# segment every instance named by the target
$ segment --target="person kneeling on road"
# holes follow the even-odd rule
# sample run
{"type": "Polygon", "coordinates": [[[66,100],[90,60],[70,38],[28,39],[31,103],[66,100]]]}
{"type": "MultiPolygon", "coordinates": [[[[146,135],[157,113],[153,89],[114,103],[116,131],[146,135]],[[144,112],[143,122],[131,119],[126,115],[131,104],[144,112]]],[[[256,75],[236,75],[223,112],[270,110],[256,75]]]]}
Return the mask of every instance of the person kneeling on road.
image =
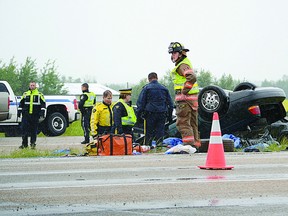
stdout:
{"type": "Polygon", "coordinates": [[[116,134],[131,134],[133,138],[133,132],[132,130],[137,120],[133,107],[131,105],[131,99],[132,89],[122,89],[118,91],[120,92],[120,94],[119,99],[113,107],[113,114],[114,124],[112,128],[112,132],[116,134]]]}
{"type": "Polygon", "coordinates": [[[103,94],[103,101],[100,103],[95,105],[92,110],[90,125],[91,129],[91,133],[94,140],[98,138],[97,137],[102,135],[103,134],[107,134],[111,133],[111,129],[113,124],[112,101],[112,93],[110,90],[106,90],[103,94]]]}

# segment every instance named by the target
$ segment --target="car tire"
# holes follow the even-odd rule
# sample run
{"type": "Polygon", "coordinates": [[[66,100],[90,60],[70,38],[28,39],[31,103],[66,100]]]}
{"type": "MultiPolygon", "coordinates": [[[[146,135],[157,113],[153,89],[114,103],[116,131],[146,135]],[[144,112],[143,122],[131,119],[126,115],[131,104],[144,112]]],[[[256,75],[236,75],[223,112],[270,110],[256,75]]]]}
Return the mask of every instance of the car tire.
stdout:
{"type": "Polygon", "coordinates": [[[214,112],[218,112],[219,116],[223,115],[227,112],[228,102],[228,97],[224,91],[224,90],[217,86],[207,86],[200,91],[198,99],[199,109],[198,111],[203,120],[210,121],[212,121],[212,117],[214,112]]]}
{"type": "Polygon", "coordinates": [[[57,136],[61,135],[65,133],[67,127],[67,123],[66,119],[61,113],[57,112],[55,112],[48,116],[47,116],[45,120],[42,124],[42,131],[44,135],[49,136],[57,136]]]}
{"type": "Polygon", "coordinates": [[[257,86],[255,84],[248,82],[243,82],[239,84],[234,88],[233,92],[234,91],[235,92],[245,90],[254,90],[257,86]]]}
{"type": "MultiPolygon", "coordinates": [[[[223,144],[224,152],[234,152],[234,141],[231,139],[223,139],[223,144]]],[[[201,147],[199,148],[199,152],[202,153],[206,153],[208,151],[209,145],[209,139],[201,139],[201,147]]]]}

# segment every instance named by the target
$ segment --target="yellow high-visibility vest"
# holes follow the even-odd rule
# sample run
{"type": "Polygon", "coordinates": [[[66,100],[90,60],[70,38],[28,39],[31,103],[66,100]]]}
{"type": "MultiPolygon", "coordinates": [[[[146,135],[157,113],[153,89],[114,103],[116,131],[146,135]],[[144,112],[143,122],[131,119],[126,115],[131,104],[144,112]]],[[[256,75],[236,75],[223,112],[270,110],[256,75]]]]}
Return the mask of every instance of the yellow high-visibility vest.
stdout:
{"type": "MultiPolygon", "coordinates": [[[[186,57],[176,66],[175,67],[171,72],[171,76],[174,84],[174,90],[182,90],[185,82],[186,82],[186,80],[185,76],[179,75],[177,72],[178,67],[182,64],[187,64],[192,70],[192,65],[188,58],[186,57]]],[[[195,82],[192,87],[188,93],[189,94],[195,94],[199,93],[199,89],[198,84],[199,83],[195,82]]]]}
{"type": "Polygon", "coordinates": [[[84,107],[93,107],[94,105],[94,101],[96,97],[96,95],[92,92],[84,92],[85,96],[86,94],[88,98],[85,102],[83,106],[84,107]]]}
{"type": "Polygon", "coordinates": [[[136,123],[137,119],[137,118],[135,114],[134,110],[132,106],[128,106],[127,103],[125,103],[123,99],[119,99],[118,102],[121,102],[124,106],[126,110],[128,115],[124,117],[121,118],[122,124],[123,125],[128,125],[132,126],[136,123]]]}
{"type": "Polygon", "coordinates": [[[34,89],[33,91],[29,90],[25,92],[24,93],[21,99],[21,101],[24,97],[24,104],[29,106],[29,114],[31,114],[33,113],[33,109],[34,105],[36,105],[40,106],[41,104],[40,100],[42,99],[45,103],[45,99],[44,96],[40,91],[39,93],[38,89],[34,89]]]}

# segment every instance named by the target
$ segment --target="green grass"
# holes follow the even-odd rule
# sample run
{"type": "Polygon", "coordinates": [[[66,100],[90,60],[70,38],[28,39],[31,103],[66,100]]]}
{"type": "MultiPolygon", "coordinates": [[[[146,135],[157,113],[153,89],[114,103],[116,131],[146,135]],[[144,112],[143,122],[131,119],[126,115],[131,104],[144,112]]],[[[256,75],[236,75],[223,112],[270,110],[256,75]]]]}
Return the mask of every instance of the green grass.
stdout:
{"type": "MultiPolygon", "coordinates": [[[[81,121],[76,121],[74,122],[67,127],[66,132],[61,136],[83,136],[84,133],[81,126],[81,121]]],[[[42,133],[38,134],[38,137],[47,137],[41,132],[42,133]]],[[[5,134],[4,133],[0,133],[0,137],[5,137],[5,134]]]]}
{"type": "Polygon", "coordinates": [[[61,136],[83,136],[84,133],[81,126],[81,121],[78,120],[78,121],[73,122],[67,129],[65,133],[61,136]]]}
{"type": "Polygon", "coordinates": [[[270,146],[266,149],[269,151],[278,152],[285,150],[286,150],[286,149],[288,146],[288,139],[284,137],[279,146],[277,143],[276,143],[269,145],[270,146]]]}
{"type": "MultiPolygon", "coordinates": [[[[55,150],[35,150],[28,148],[26,149],[18,149],[13,151],[9,153],[4,154],[0,154],[0,158],[25,158],[42,157],[58,157],[67,155],[67,152],[62,152],[62,153],[55,150]]],[[[75,155],[84,154],[81,152],[77,149],[68,149],[70,150],[69,155],[75,155]]]]}
{"type": "MultiPolygon", "coordinates": [[[[69,125],[66,130],[64,134],[60,136],[83,136],[84,133],[82,128],[81,125],[81,121],[77,120],[79,121],[76,121],[69,125]]],[[[42,132],[37,136],[40,137],[46,137],[42,132]]]]}

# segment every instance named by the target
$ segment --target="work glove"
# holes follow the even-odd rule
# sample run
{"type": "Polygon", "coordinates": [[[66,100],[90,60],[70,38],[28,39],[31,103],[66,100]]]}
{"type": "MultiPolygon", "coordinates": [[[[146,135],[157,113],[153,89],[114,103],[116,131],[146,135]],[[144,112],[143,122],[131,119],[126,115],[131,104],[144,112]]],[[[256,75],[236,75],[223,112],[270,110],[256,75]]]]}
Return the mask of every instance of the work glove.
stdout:
{"type": "Polygon", "coordinates": [[[45,110],[41,110],[40,113],[40,117],[46,118],[45,117],[45,110]]]}
{"type": "Polygon", "coordinates": [[[98,143],[98,135],[94,135],[92,136],[93,140],[93,143],[96,144],[98,143]]]}
{"type": "Polygon", "coordinates": [[[187,95],[190,90],[191,89],[184,89],[186,88],[182,89],[181,93],[185,95],[187,95]]]}
{"type": "Polygon", "coordinates": [[[17,117],[20,118],[22,113],[21,109],[20,111],[19,109],[17,112],[17,117]]]}

